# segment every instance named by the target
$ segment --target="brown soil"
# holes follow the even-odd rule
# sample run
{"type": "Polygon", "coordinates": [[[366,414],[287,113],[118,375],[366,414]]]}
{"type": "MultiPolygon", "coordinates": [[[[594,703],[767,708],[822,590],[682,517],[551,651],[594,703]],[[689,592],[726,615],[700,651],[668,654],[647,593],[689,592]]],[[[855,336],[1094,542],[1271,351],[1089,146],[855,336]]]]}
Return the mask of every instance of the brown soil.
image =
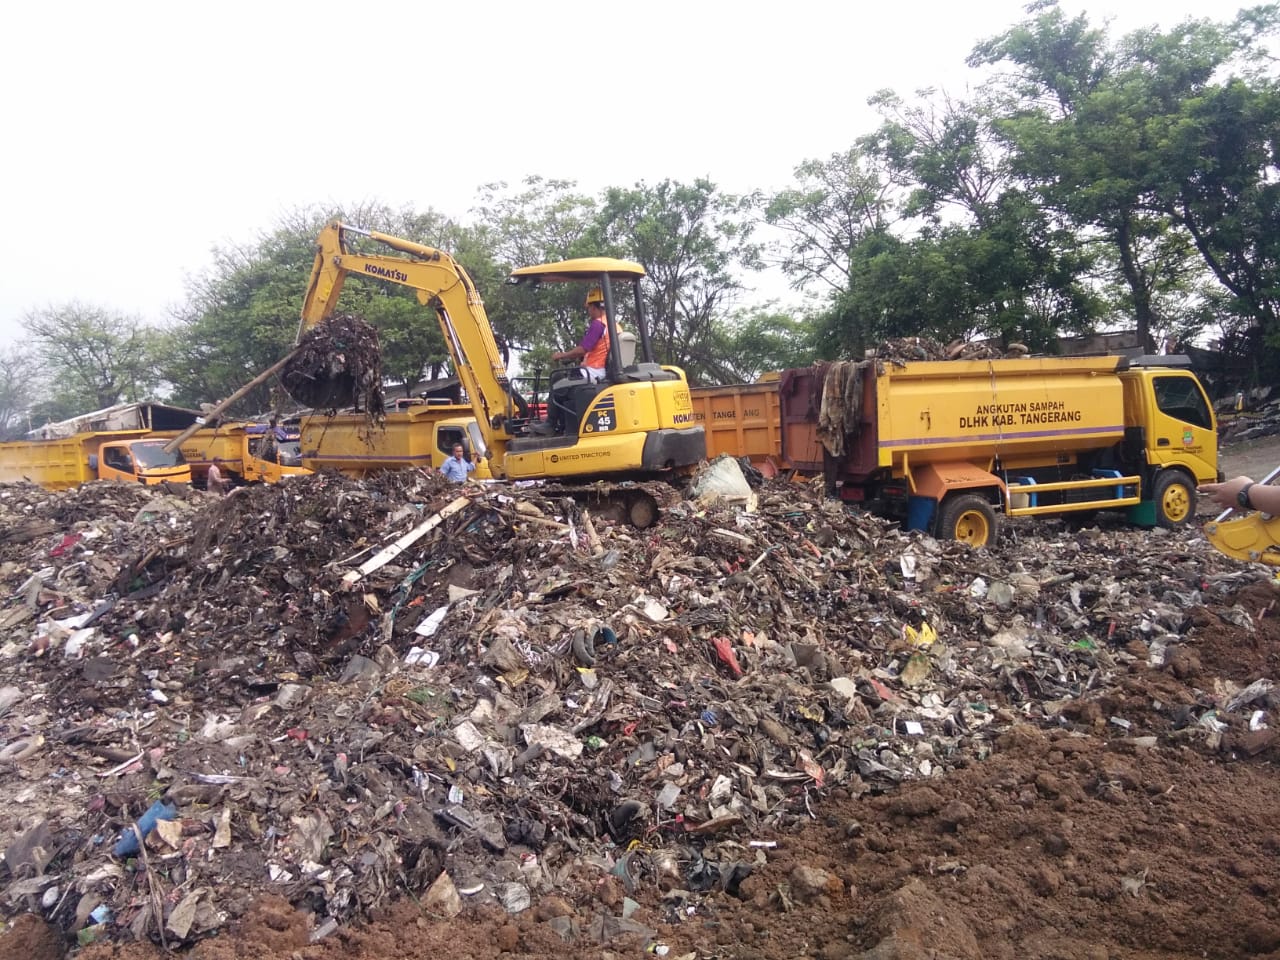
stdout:
{"type": "Polygon", "coordinates": [[[61,960],[68,948],[59,931],[31,913],[16,918],[12,925],[0,938],[0,960],[61,960]]]}

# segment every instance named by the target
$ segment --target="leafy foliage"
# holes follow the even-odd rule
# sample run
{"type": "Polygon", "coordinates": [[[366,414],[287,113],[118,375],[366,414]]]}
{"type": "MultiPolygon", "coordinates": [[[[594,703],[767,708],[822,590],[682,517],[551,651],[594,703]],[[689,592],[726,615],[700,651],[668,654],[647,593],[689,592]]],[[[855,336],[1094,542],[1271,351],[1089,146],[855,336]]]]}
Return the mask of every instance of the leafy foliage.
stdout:
{"type": "Polygon", "coordinates": [[[154,331],[139,320],[76,301],[31,311],[24,319],[31,337],[34,354],[50,387],[44,414],[68,416],[125,402],[140,401],[153,394],[160,382],[155,366],[157,339],[154,331]]]}
{"type": "MultiPolygon", "coordinates": [[[[315,238],[326,223],[334,219],[445,249],[467,248],[465,230],[432,210],[422,214],[367,204],[348,210],[299,210],[287,215],[255,244],[215,250],[213,267],[189,284],[187,303],[176,326],[169,330],[163,355],[166,378],[175,386],[175,399],[189,403],[215,400],[231,393],[289,352],[296,336],[300,309],[313,262],[315,238]]],[[[380,331],[386,373],[409,388],[425,374],[441,370],[447,356],[437,323],[409,289],[352,276],[343,287],[342,309],[362,315],[380,331]]],[[[265,386],[242,401],[244,411],[257,411],[286,401],[265,386]]]]}
{"type": "Polygon", "coordinates": [[[533,357],[544,361],[550,353],[578,340],[581,335],[584,290],[559,285],[537,292],[503,283],[513,268],[600,254],[591,244],[600,210],[595,199],[579,192],[573,181],[527,177],[515,192],[502,182],[482,187],[479,205],[473,211],[478,218],[477,235],[490,252],[491,268],[487,275],[474,277],[485,298],[487,311],[499,341],[513,350],[533,351],[533,357]]]}
{"type": "MultiPolygon", "coordinates": [[[[1221,242],[1233,233],[1227,223],[1251,188],[1237,173],[1249,167],[1254,186],[1261,167],[1254,158],[1231,157],[1231,174],[1222,178],[1206,133],[1216,125],[1204,115],[1206,104],[1223,102],[1223,88],[1215,81],[1252,39],[1246,32],[1205,21],[1187,21],[1165,34],[1155,30],[1137,31],[1114,44],[1082,14],[1069,19],[1054,3],[1037,5],[1031,18],[977,47],[970,62],[1010,64],[1015,71],[1007,84],[1008,104],[997,126],[1013,155],[1012,167],[1046,211],[1060,217],[1083,239],[1095,234],[1107,244],[1112,276],[1124,289],[1123,308],[1131,313],[1143,342],[1154,347],[1152,332],[1175,323],[1160,308],[1183,299],[1203,265],[1175,228],[1201,226],[1197,243],[1202,254],[1215,247],[1224,259],[1207,261],[1219,276],[1241,276],[1226,265],[1230,243],[1209,243],[1210,232],[1221,242]],[[1187,122],[1198,115],[1206,123],[1187,122]]],[[[1239,133],[1217,126],[1228,153],[1238,149],[1239,133]]],[[[1275,16],[1257,12],[1256,27],[1275,16]]]]}
{"type": "Polygon", "coordinates": [[[42,387],[36,362],[26,348],[12,346],[0,352],[0,440],[15,439],[34,425],[29,419],[36,398],[42,387]]]}
{"type": "MultiPolygon", "coordinates": [[[[810,364],[818,357],[812,334],[812,325],[777,309],[773,304],[734,312],[719,328],[720,345],[720,371],[724,376],[720,383],[754,382],[766,373],[810,364]]],[[[695,376],[693,381],[696,385],[705,382],[695,376]]]]}
{"type": "Polygon", "coordinates": [[[722,361],[720,325],[743,290],[739,271],[755,267],[759,253],[750,240],[752,200],[722,193],[710,180],[698,179],[689,184],[668,180],[652,185],[640,183],[631,188],[613,188],[606,191],[594,237],[600,250],[639,262],[646,270],[645,309],[654,351],[658,361],[683,366],[691,376],[722,382],[733,375],[722,361]]]}

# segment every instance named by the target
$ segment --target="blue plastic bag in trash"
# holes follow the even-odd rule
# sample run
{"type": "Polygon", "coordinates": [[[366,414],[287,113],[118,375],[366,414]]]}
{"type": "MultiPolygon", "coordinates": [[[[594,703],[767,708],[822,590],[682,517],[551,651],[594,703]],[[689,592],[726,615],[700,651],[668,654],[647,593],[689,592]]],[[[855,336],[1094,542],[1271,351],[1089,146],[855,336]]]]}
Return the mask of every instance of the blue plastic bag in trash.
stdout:
{"type": "MultiPolygon", "coordinates": [[[[145,838],[155,827],[157,822],[161,820],[171,821],[177,817],[177,807],[158,799],[137,821],[138,832],[145,838]]],[[[113,850],[113,854],[118,857],[127,857],[139,852],[139,843],[137,834],[132,826],[123,830],[113,850]]]]}

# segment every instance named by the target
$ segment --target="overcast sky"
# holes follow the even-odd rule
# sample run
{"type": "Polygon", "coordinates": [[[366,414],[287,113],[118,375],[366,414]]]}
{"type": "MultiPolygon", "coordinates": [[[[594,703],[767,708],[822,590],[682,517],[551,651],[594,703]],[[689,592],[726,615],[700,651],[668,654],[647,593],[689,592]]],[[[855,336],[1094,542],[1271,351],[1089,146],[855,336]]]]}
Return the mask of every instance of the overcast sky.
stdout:
{"type": "MultiPolygon", "coordinates": [[[[0,231],[0,342],[19,340],[26,311],[77,299],[160,323],[183,297],[185,278],[207,268],[212,247],[252,242],[287,210],[314,204],[375,201],[466,218],[479,184],[536,175],[576,180],[584,190],[705,175],[730,192],[784,187],[798,162],[842,150],[877,123],[866,98],[886,86],[906,95],[928,85],[961,95],[976,79],[963,64],[974,44],[1023,18],[1018,0],[740,3],[658,0],[637,4],[388,1],[374,3],[294,2],[116,3],[11,4],[0,39],[0,82],[8,92],[3,113],[4,229],[0,231]]],[[[1189,16],[1225,18],[1239,5],[1187,0],[1064,0],[1063,7],[1124,32],[1149,24],[1171,25],[1189,16]]]]}

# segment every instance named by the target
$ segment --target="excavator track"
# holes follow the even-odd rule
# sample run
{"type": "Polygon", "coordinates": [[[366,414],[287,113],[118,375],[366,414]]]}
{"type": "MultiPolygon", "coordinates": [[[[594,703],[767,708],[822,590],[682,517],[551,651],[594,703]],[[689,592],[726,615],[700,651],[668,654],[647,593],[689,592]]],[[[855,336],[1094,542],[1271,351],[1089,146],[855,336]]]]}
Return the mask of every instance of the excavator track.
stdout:
{"type": "Polygon", "coordinates": [[[603,516],[622,522],[626,522],[639,529],[647,528],[657,522],[663,512],[681,501],[681,492],[669,483],[662,481],[598,481],[587,484],[548,483],[539,492],[551,497],[561,496],[570,497],[590,510],[594,515],[603,516]]]}

